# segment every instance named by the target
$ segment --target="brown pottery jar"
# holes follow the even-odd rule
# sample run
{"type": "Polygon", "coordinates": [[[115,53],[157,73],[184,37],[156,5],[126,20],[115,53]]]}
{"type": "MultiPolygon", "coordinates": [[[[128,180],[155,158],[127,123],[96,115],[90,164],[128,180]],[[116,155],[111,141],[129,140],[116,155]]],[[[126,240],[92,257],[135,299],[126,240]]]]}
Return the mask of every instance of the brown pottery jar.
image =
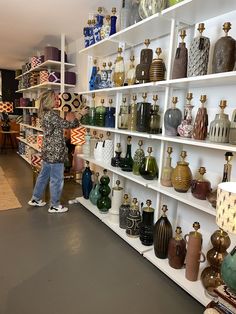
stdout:
{"type": "Polygon", "coordinates": [[[175,237],[171,238],[169,244],[168,251],[168,255],[169,265],[173,268],[177,269],[181,269],[183,267],[185,259],[186,253],[186,242],[182,237],[181,233],[182,233],[181,227],[177,227],[176,229],[176,233],[175,237]]]}
{"type": "Polygon", "coordinates": [[[187,155],[186,151],[182,151],[180,155],[181,159],[181,161],[177,162],[177,166],[175,168],[172,173],[171,181],[174,188],[177,192],[186,193],[189,189],[191,185],[192,178],[192,174],[190,169],[188,165],[189,165],[189,163],[185,161],[185,159],[187,155]]]}
{"type": "Polygon", "coordinates": [[[203,175],[206,173],[205,167],[200,167],[199,170],[199,174],[200,174],[199,178],[192,181],[191,191],[194,197],[198,199],[205,200],[206,200],[206,197],[211,190],[211,185],[209,181],[205,179],[204,179],[203,175]]]}

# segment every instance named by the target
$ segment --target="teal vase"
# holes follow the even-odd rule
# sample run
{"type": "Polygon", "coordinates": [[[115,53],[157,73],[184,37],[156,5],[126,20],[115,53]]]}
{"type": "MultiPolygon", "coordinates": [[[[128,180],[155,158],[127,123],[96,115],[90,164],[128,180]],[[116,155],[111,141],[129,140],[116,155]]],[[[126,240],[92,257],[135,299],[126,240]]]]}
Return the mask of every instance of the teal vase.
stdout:
{"type": "Polygon", "coordinates": [[[95,179],[92,190],[91,191],[89,195],[89,198],[91,202],[93,205],[97,205],[97,202],[98,200],[101,196],[101,194],[99,190],[100,189],[99,178],[98,180],[99,176],[99,175],[98,171],[95,175],[95,179]]]}
{"type": "Polygon", "coordinates": [[[234,293],[236,293],[236,245],[231,252],[225,257],[221,266],[221,275],[226,286],[234,293]]]}

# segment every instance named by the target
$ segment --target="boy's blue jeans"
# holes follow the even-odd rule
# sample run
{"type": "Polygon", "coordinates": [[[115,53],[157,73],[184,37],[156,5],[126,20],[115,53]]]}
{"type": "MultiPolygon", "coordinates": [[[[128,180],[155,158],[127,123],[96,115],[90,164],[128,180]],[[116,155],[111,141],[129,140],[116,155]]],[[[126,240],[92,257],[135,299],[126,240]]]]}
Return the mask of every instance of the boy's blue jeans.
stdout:
{"type": "Polygon", "coordinates": [[[64,163],[48,163],[44,161],[42,163],[42,167],[37,179],[36,182],[33,192],[33,196],[32,198],[36,200],[41,200],[42,196],[50,178],[50,196],[51,206],[56,206],[60,205],[60,199],[64,183],[64,163]]]}

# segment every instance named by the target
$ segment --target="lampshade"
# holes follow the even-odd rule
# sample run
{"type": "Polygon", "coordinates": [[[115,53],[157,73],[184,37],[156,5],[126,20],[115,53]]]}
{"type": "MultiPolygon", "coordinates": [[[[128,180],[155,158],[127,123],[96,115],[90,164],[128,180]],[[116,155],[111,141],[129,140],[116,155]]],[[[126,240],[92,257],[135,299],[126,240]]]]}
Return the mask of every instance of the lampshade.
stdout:
{"type": "Polygon", "coordinates": [[[86,128],[82,127],[78,127],[78,128],[71,129],[71,144],[78,145],[83,145],[85,142],[85,138],[86,128]]]}
{"type": "Polygon", "coordinates": [[[232,233],[236,233],[236,182],[223,182],[225,183],[221,183],[218,185],[217,194],[216,216],[216,222],[218,226],[226,232],[232,233]]]}
{"type": "Polygon", "coordinates": [[[13,112],[13,103],[11,102],[0,102],[0,112],[4,112],[11,113],[13,112]]]}

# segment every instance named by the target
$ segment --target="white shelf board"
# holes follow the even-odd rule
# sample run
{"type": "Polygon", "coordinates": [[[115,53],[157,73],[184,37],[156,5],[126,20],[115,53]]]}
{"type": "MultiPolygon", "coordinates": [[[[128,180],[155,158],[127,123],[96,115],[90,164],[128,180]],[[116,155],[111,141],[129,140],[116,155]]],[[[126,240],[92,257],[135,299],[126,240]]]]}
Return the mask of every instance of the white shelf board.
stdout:
{"type": "MultiPolygon", "coordinates": [[[[168,261],[167,259],[160,259],[155,256],[154,250],[149,250],[151,251],[145,252],[143,256],[147,259],[165,274],[177,284],[181,287],[193,297],[205,306],[209,303],[210,303],[211,299],[208,299],[205,294],[204,289],[200,280],[198,280],[194,282],[190,281],[185,278],[185,269],[175,269],[169,266],[168,261]]],[[[201,271],[200,269],[199,273],[200,275],[201,271]]]]}
{"type": "Polygon", "coordinates": [[[17,137],[18,140],[22,142],[36,150],[36,151],[41,152],[41,150],[42,149],[38,148],[37,144],[34,144],[28,143],[26,139],[19,137],[17,137]]]}
{"type": "Polygon", "coordinates": [[[38,108],[36,107],[16,107],[16,109],[24,109],[35,110],[33,109],[38,110],[38,108]]]}
{"type": "Polygon", "coordinates": [[[79,51],[79,54],[84,54],[95,57],[104,57],[117,53],[118,47],[119,47],[119,43],[112,40],[112,37],[114,36],[112,36],[110,37],[92,45],[79,51]]]}
{"type": "Polygon", "coordinates": [[[80,204],[84,206],[86,208],[93,214],[101,220],[103,219],[105,214],[101,214],[96,206],[91,203],[90,200],[88,200],[83,197],[79,197],[78,199],[80,204]]]}
{"type": "Polygon", "coordinates": [[[175,188],[162,186],[159,182],[155,182],[148,184],[148,187],[152,189],[170,197],[185,204],[189,205],[209,214],[214,216],[216,215],[216,211],[207,200],[200,200],[194,197],[190,191],[190,190],[186,193],[181,193],[174,190],[174,189],[175,188]]]}
{"type": "Polygon", "coordinates": [[[229,0],[225,1],[219,0],[186,0],[178,4],[168,8],[162,11],[162,16],[169,19],[176,19],[177,21],[191,25],[198,23],[217,16],[225,14],[232,11],[236,10],[236,0],[229,0]]]}
{"type": "Polygon", "coordinates": [[[18,155],[24,159],[27,163],[31,165],[31,161],[27,158],[25,157],[27,156],[19,154],[19,152],[17,152],[18,155]]]}
{"type": "Polygon", "coordinates": [[[189,138],[185,138],[178,136],[173,136],[155,135],[151,135],[151,136],[152,139],[156,139],[168,142],[172,142],[185,144],[188,145],[201,147],[226,151],[236,152],[236,145],[234,145],[226,143],[218,143],[210,142],[209,139],[203,140],[196,140],[189,138]]]}
{"type": "Polygon", "coordinates": [[[27,128],[34,129],[38,131],[43,132],[43,130],[41,128],[35,127],[32,126],[24,123],[20,123],[20,125],[27,128]]]}
{"type": "MultiPolygon", "coordinates": [[[[61,87],[61,83],[46,82],[44,83],[33,86],[32,86],[28,88],[22,89],[15,91],[18,93],[40,89],[55,88],[59,88],[61,87]]],[[[75,85],[69,84],[64,84],[64,86],[69,88],[70,87],[75,87],[75,85]]]]}

